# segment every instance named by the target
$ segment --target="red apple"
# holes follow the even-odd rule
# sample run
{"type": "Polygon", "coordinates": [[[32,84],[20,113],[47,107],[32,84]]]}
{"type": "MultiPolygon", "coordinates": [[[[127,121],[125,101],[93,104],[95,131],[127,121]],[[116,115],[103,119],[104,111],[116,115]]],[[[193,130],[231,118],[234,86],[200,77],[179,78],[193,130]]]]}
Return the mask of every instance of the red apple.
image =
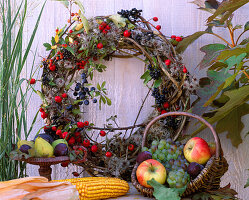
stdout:
{"type": "Polygon", "coordinates": [[[209,147],[207,142],[203,139],[198,137],[194,137],[189,140],[184,147],[184,150],[183,148],[185,158],[191,163],[191,162],[195,162],[200,164],[204,164],[210,159],[211,155],[209,147]]]}
{"type": "Polygon", "coordinates": [[[136,173],[137,179],[139,183],[143,186],[148,188],[152,188],[151,186],[147,184],[147,181],[151,180],[153,178],[158,182],[162,184],[164,184],[166,180],[166,176],[167,176],[165,167],[158,161],[153,159],[149,159],[142,162],[138,167],[136,173]]]}
{"type": "Polygon", "coordinates": [[[210,150],[211,156],[215,155],[216,151],[216,144],[213,142],[209,142],[208,145],[210,150]]]}

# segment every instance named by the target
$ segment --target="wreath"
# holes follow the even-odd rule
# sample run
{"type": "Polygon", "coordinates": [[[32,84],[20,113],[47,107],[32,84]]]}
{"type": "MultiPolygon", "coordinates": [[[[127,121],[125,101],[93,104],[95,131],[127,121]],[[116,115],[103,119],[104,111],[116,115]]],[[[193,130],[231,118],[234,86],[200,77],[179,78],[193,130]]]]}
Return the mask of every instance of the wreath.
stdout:
{"type": "MultiPolygon", "coordinates": [[[[141,140],[144,127],[154,116],[170,111],[187,110],[190,104],[189,96],[194,92],[198,81],[190,75],[183,63],[180,55],[176,53],[175,47],[182,37],[171,36],[171,38],[165,36],[160,32],[161,25],[156,26],[152,24],[158,21],[157,16],[147,21],[141,15],[142,10],[135,9],[129,10],[122,10],[116,14],[108,16],[98,16],[87,20],[83,14],[83,7],[78,1],[74,2],[80,7],[80,11],[76,13],[71,12],[73,1],[69,1],[67,5],[70,11],[70,18],[67,25],[63,29],[57,28],[55,34],[50,43],[44,44],[49,54],[42,62],[43,71],[41,79],[42,83],[42,91],[40,95],[43,102],[40,109],[41,115],[46,124],[45,132],[55,139],[62,138],[67,139],[70,149],[75,150],[74,146],[83,145],[87,150],[87,161],[79,164],[89,173],[94,176],[114,176],[129,179],[133,167],[135,163],[137,153],[141,150],[141,140]],[[106,82],[98,83],[95,87],[91,83],[95,71],[102,72],[108,68],[101,61],[116,58],[130,58],[134,57],[145,63],[145,71],[141,78],[148,89],[148,93],[143,101],[135,123],[128,127],[119,127],[116,121],[117,116],[111,116],[104,127],[100,128],[87,121],[80,121],[83,117],[82,108],[98,102],[100,110],[102,104],[112,105],[105,86],[106,82]],[[151,94],[155,99],[155,110],[143,124],[137,124],[137,120],[147,98],[151,94]]],[[[185,117],[172,117],[159,122],[151,130],[149,141],[159,137],[171,137],[175,140],[179,137],[186,121],[185,117]]],[[[70,155],[71,160],[77,159],[78,151],[72,151],[70,155]]]]}

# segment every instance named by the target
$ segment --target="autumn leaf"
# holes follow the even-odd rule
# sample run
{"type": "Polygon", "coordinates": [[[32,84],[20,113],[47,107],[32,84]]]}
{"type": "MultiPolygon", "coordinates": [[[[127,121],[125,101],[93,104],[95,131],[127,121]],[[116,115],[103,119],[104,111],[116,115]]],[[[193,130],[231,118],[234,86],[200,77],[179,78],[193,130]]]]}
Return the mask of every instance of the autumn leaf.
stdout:
{"type": "Polygon", "coordinates": [[[59,41],[59,37],[57,33],[55,37],[55,42],[58,43],[59,41]]]}

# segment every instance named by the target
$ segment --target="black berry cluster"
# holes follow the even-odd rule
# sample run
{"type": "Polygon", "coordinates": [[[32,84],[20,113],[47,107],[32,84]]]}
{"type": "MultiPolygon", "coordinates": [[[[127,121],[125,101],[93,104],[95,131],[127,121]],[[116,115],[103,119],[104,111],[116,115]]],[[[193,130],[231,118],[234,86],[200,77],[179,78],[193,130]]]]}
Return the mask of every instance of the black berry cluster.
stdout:
{"type": "Polygon", "coordinates": [[[155,101],[157,105],[157,107],[160,107],[165,101],[166,103],[166,100],[165,95],[161,94],[160,93],[159,89],[158,88],[154,88],[153,93],[152,91],[152,95],[155,99],[155,101]]]}
{"type": "Polygon", "coordinates": [[[73,58],[73,54],[68,50],[64,48],[61,50],[61,52],[63,56],[64,60],[72,59],[73,58]]]}
{"type": "Polygon", "coordinates": [[[168,117],[163,121],[165,126],[168,128],[173,128],[171,129],[176,130],[178,127],[180,122],[179,121],[176,117],[170,117],[172,116],[168,117]]]}
{"type": "Polygon", "coordinates": [[[151,64],[148,65],[148,69],[150,72],[150,77],[151,75],[152,79],[157,80],[161,77],[161,73],[160,70],[154,67],[153,68],[151,64]]]}
{"type": "Polygon", "coordinates": [[[122,9],[121,11],[117,12],[119,14],[123,17],[128,19],[130,21],[136,21],[139,17],[141,14],[142,10],[138,10],[135,8],[130,9],[132,10],[124,10],[122,9]]]}

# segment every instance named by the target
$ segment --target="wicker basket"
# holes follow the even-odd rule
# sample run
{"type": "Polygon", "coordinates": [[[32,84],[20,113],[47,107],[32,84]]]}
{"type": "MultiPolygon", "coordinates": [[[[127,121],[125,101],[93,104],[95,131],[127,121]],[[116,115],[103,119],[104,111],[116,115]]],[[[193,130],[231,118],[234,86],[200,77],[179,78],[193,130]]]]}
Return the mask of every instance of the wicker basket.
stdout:
{"type": "MultiPolygon", "coordinates": [[[[214,137],[216,145],[216,152],[214,156],[210,158],[208,162],[206,163],[205,167],[197,177],[189,183],[188,182],[187,188],[182,197],[184,197],[194,193],[198,191],[198,192],[208,190],[218,189],[220,186],[220,179],[228,169],[228,164],[226,160],[223,156],[220,141],[218,136],[211,124],[202,118],[196,115],[188,113],[182,112],[170,112],[158,116],[151,121],[147,126],[144,132],[142,144],[142,147],[146,146],[146,138],[149,130],[153,124],[159,120],[169,116],[180,115],[191,117],[195,118],[204,123],[211,131],[214,137]]],[[[138,166],[137,162],[133,169],[131,177],[132,183],[137,190],[142,194],[149,197],[153,197],[154,190],[150,188],[142,187],[137,180],[136,175],[136,171],[138,166]]]]}

